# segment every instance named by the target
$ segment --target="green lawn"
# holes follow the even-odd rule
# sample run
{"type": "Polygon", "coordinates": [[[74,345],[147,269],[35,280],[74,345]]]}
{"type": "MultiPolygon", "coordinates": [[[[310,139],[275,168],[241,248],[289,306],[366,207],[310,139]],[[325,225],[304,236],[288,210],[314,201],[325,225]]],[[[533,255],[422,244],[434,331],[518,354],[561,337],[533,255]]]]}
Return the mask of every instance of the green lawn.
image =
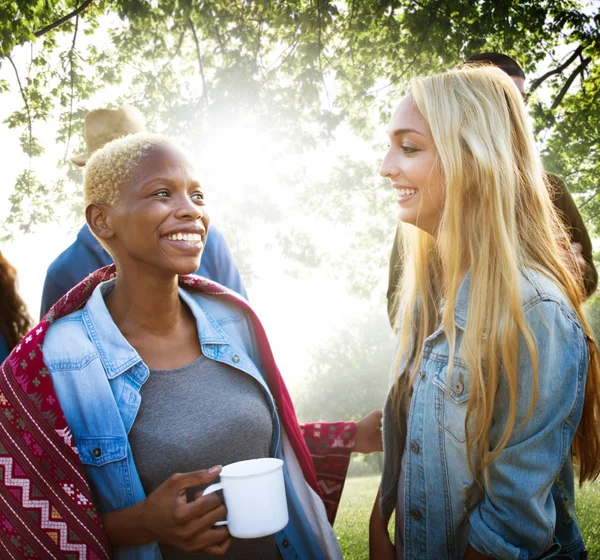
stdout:
{"type": "MultiPolygon", "coordinates": [[[[335,525],[335,530],[338,537],[345,560],[363,560],[368,558],[368,521],[379,481],[379,476],[367,476],[369,477],[349,478],[346,483],[340,507],[335,525]]],[[[593,484],[586,484],[582,490],[578,490],[576,494],[576,508],[581,531],[589,551],[590,560],[600,560],[600,481],[593,484]]]]}

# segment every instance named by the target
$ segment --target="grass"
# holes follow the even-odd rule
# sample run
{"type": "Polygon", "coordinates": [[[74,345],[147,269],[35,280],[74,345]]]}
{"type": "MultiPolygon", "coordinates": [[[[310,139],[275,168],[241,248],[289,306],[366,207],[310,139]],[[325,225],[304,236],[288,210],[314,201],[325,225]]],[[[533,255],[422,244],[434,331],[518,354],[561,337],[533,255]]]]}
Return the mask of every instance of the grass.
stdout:
{"type": "MultiPolygon", "coordinates": [[[[368,560],[368,522],[379,482],[380,476],[367,476],[358,478],[349,478],[346,483],[336,521],[335,528],[345,560],[368,560]]],[[[576,490],[576,508],[579,525],[588,549],[590,560],[600,560],[600,481],[593,484],[588,483],[580,490],[576,490]]]]}

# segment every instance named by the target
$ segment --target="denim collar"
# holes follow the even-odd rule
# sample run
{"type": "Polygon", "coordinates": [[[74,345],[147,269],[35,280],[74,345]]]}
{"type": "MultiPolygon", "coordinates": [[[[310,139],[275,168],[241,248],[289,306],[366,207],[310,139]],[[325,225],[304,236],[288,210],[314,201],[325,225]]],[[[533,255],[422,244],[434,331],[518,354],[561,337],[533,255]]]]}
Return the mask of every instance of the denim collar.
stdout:
{"type": "MultiPolygon", "coordinates": [[[[138,353],[128,342],[114,322],[105,304],[104,297],[113,287],[115,279],[111,279],[98,285],[94,290],[83,311],[83,318],[91,339],[97,350],[108,378],[113,379],[142,361],[138,353]]],[[[201,346],[208,344],[229,344],[229,340],[217,322],[206,312],[195,298],[179,286],[179,296],[192,312],[196,321],[201,346]]]]}

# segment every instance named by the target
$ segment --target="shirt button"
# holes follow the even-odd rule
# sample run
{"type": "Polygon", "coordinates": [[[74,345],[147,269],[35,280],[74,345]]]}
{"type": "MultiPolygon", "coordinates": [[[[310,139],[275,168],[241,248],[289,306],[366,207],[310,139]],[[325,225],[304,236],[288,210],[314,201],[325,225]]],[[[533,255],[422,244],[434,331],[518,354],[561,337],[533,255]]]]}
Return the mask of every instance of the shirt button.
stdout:
{"type": "Polygon", "coordinates": [[[410,445],[411,450],[416,454],[418,454],[420,450],[419,446],[416,442],[412,442],[410,445]]]}
{"type": "Polygon", "coordinates": [[[96,457],[100,457],[102,453],[101,449],[99,448],[94,448],[92,452],[93,456],[96,457]]]}
{"type": "Polygon", "coordinates": [[[285,548],[289,547],[289,543],[290,544],[288,540],[283,540],[282,545],[285,548]]]}
{"type": "Polygon", "coordinates": [[[240,360],[239,356],[235,355],[234,355],[232,359],[234,363],[238,363],[240,360]]]}
{"type": "Polygon", "coordinates": [[[421,515],[419,511],[415,509],[411,510],[410,514],[413,519],[417,520],[417,521],[421,519],[421,515]]]}

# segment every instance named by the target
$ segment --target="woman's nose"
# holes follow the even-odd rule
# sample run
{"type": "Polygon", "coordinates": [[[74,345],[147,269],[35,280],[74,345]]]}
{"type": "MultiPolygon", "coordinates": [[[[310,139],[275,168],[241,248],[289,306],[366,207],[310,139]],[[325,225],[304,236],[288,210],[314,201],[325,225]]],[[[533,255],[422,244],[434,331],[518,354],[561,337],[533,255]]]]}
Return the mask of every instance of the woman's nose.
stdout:
{"type": "Polygon", "coordinates": [[[203,217],[204,213],[202,207],[199,206],[187,197],[181,201],[179,206],[176,212],[176,217],[183,219],[197,220],[203,217]]]}
{"type": "Polygon", "coordinates": [[[400,170],[397,164],[395,164],[389,156],[386,156],[383,161],[379,172],[381,176],[386,178],[390,178],[398,174],[400,170]]]}

